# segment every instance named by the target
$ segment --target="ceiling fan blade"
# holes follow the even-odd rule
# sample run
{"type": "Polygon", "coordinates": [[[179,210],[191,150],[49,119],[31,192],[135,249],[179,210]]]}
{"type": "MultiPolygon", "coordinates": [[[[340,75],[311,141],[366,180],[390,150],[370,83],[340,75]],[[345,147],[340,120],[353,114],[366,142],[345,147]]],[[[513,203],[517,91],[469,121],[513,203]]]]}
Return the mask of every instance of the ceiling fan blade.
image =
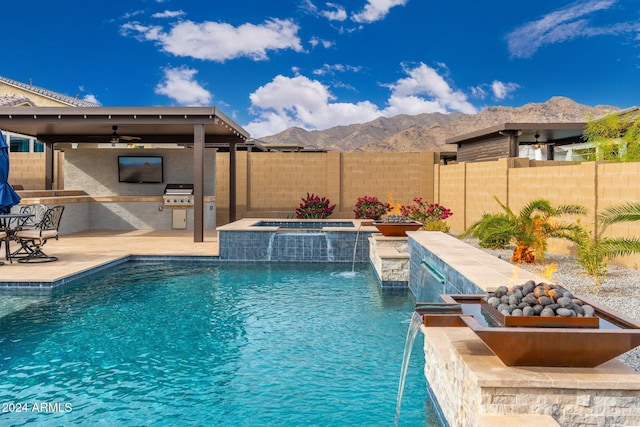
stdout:
{"type": "Polygon", "coordinates": [[[119,138],[120,140],[127,141],[138,141],[142,139],[141,137],[130,136],[124,135],[120,135],[119,138]]]}

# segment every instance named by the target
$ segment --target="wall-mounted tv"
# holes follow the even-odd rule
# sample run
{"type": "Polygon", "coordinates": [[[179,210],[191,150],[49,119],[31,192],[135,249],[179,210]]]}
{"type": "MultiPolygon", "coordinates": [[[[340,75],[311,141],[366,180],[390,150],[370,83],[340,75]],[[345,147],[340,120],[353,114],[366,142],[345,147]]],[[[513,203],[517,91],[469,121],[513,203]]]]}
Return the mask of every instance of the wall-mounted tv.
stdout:
{"type": "Polygon", "coordinates": [[[163,158],[160,156],[118,156],[118,166],[119,182],[128,183],[163,183],[163,158]]]}

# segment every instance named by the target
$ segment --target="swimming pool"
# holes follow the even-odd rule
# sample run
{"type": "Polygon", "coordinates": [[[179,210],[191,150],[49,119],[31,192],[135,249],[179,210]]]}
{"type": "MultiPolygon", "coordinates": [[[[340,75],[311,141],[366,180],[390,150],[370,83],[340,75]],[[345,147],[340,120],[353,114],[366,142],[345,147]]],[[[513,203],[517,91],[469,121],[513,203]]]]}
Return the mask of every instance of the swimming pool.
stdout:
{"type": "MultiPolygon", "coordinates": [[[[381,293],[374,274],[367,265],[356,264],[355,275],[341,273],[345,267],[327,264],[146,263],[128,263],[54,291],[51,297],[0,319],[0,425],[38,425],[85,424],[132,425],[309,426],[394,425],[398,379],[407,329],[415,304],[408,292],[381,293]]],[[[399,425],[433,425],[437,422],[426,396],[420,344],[416,343],[406,384],[399,425]]]]}

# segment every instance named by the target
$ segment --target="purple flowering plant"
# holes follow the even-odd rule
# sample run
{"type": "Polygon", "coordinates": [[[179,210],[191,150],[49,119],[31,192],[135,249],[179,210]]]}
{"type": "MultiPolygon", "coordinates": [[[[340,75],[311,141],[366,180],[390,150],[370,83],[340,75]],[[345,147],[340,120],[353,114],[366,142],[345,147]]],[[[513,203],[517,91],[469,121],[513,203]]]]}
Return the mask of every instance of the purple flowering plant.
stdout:
{"type": "Polygon", "coordinates": [[[310,195],[308,192],[306,198],[301,198],[302,202],[296,210],[296,218],[301,219],[324,219],[329,217],[333,212],[336,205],[331,205],[330,200],[325,197],[320,197],[312,193],[310,195]]]}

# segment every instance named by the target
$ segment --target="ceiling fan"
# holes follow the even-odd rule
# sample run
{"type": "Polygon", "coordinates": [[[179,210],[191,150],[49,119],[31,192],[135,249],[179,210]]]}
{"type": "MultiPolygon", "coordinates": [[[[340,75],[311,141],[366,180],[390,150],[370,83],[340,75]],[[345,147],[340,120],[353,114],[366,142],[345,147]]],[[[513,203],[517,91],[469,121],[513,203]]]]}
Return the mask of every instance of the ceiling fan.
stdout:
{"type": "Polygon", "coordinates": [[[112,144],[116,144],[120,142],[121,141],[137,141],[142,139],[139,137],[120,135],[118,133],[118,128],[117,124],[112,126],[113,131],[109,136],[109,142],[112,144]]]}

